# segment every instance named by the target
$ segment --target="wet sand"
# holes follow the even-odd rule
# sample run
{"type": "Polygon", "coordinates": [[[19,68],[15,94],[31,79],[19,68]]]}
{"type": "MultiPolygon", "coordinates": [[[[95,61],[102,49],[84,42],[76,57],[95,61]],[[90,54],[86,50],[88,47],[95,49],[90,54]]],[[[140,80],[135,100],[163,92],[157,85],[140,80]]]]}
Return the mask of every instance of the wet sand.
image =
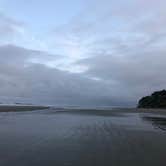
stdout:
{"type": "Polygon", "coordinates": [[[72,110],[60,111],[52,109],[37,111],[29,112],[0,112],[0,166],[79,166],[165,166],[166,160],[165,153],[166,155],[166,112],[163,110],[158,111],[154,110],[137,110],[133,109],[113,110],[72,110]]]}

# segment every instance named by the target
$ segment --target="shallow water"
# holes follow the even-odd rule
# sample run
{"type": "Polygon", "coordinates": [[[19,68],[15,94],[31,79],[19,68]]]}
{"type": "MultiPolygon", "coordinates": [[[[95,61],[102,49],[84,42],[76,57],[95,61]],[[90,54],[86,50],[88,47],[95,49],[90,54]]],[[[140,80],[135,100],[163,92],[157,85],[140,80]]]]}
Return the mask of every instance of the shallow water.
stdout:
{"type": "Polygon", "coordinates": [[[147,113],[129,113],[92,111],[81,111],[57,112],[53,110],[41,110],[43,111],[25,112],[16,112],[0,113],[0,166],[78,166],[134,166],[165,166],[166,160],[165,153],[166,155],[166,132],[165,128],[166,124],[166,116],[162,115],[147,113]]]}

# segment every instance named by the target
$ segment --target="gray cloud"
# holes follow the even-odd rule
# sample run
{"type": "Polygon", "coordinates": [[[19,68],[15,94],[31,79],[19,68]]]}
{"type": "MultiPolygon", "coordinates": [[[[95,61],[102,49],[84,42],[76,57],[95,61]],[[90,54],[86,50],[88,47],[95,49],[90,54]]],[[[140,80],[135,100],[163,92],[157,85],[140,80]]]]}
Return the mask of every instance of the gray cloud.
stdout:
{"type": "Polygon", "coordinates": [[[6,15],[1,12],[0,13],[0,31],[1,39],[3,38],[1,37],[6,38],[10,38],[10,39],[16,35],[17,34],[18,34],[21,29],[23,25],[23,23],[17,21],[11,18],[6,16],[6,15]]]}
{"type": "Polygon", "coordinates": [[[0,67],[0,89],[1,99],[7,97],[15,101],[19,102],[20,99],[29,100],[37,103],[44,102],[48,104],[79,104],[83,103],[96,104],[96,103],[115,104],[115,101],[108,91],[111,91],[111,88],[107,85],[80,75],[58,70],[58,69],[49,67],[42,64],[33,63],[27,60],[39,53],[34,51],[19,47],[11,45],[5,45],[0,47],[0,57],[3,61],[0,67]]]}
{"type": "Polygon", "coordinates": [[[80,40],[81,45],[84,45],[87,50],[86,54],[82,60],[75,62],[75,64],[84,66],[87,70],[84,71],[84,75],[100,80],[103,84],[107,82],[112,88],[111,94],[114,94],[114,97],[120,96],[122,101],[130,101],[134,100],[135,102],[142,96],[150,93],[155,90],[166,88],[165,69],[166,71],[166,44],[165,46],[166,38],[166,32],[165,28],[166,23],[165,8],[165,1],[162,0],[158,1],[145,1],[141,0],[129,1],[110,1],[106,0],[102,1],[98,0],[99,1],[91,1],[89,7],[76,17],[66,26],[67,30],[65,30],[66,34],[78,38],[78,44],[80,40]]]}
{"type": "Polygon", "coordinates": [[[165,88],[166,82],[165,76],[166,64],[166,58],[165,54],[166,52],[156,51],[158,52],[141,52],[134,55],[123,56],[103,55],[84,60],[81,63],[84,65],[88,65],[89,69],[86,73],[87,75],[92,76],[99,78],[103,80],[111,81],[115,82],[116,85],[117,83],[117,91],[120,87],[121,91],[122,95],[126,89],[128,90],[128,94],[133,93],[135,94],[135,98],[136,98],[148,92],[152,91],[156,89],[165,88]]]}

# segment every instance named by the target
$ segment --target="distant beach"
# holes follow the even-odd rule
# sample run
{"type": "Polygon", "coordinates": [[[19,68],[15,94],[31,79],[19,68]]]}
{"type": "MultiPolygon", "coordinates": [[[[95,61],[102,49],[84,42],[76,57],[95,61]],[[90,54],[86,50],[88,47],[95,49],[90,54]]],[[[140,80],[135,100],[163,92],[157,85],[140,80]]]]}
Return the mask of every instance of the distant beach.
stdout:
{"type": "Polygon", "coordinates": [[[9,105],[5,104],[7,105],[3,104],[3,106],[1,103],[0,108],[0,112],[17,112],[28,111],[41,110],[50,108],[47,106],[40,106],[26,105],[13,105],[15,104],[11,105],[9,105]]]}

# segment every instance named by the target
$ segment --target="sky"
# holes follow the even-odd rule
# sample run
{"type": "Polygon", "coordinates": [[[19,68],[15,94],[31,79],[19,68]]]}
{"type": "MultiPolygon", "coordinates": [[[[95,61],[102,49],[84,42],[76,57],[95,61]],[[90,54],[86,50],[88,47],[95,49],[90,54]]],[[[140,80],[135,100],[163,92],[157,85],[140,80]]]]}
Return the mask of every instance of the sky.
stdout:
{"type": "Polygon", "coordinates": [[[69,105],[118,106],[135,106],[140,98],[150,94],[154,91],[166,88],[166,9],[165,11],[166,1],[162,0],[101,0],[37,0],[0,0],[0,102],[18,102],[38,104],[69,105]]]}

